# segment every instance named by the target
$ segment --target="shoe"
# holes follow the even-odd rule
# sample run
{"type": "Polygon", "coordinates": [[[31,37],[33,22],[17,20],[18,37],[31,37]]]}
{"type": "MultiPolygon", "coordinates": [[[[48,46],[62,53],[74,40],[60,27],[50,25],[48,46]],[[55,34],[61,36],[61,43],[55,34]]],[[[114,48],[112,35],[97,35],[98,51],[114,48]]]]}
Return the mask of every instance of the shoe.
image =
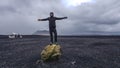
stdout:
{"type": "Polygon", "coordinates": [[[58,45],[58,43],[56,41],[54,44],[58,45]]]}
{"type": "Polygon", "coordinates": [[[51,45],[54,43],[50,42],[50,46],[51,45]]]}

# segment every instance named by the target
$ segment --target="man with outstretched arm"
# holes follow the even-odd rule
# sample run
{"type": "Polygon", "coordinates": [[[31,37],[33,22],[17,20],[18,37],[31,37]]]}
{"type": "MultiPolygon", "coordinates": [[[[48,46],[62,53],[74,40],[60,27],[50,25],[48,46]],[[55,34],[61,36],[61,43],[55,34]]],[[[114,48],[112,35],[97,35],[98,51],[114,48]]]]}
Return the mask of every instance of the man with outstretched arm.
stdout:
{"type": "Polygon", "coordinates": [[[52,12],[50,12],[50,17],[43,19],[38,19],[38,21],[49,21],[49,26],[50,38],[51,43],[49,44],[53,44],[53,43],[57,44],[57,36],[56,23],[55,21],[58,20],[67,19],[67,17],[63,17],[59,18],[58,17],[54,17],[54,13],[52,12]]]}

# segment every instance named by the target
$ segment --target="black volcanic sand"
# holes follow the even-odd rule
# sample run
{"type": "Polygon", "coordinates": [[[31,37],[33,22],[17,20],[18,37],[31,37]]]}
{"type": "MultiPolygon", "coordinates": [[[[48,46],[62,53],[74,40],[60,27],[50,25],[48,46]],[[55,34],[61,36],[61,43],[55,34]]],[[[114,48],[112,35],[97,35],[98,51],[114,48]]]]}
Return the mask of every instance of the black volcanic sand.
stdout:
{"type": "Polygon", "coordinates": [[[40,36],[42,37],[33,37],[18,39],[10,39],[6,38],[0,39],[0,68],[120,68],[120,37],[59,37],[58,41],[62,48],[63,54],[60,59],[59,61],[43,62],[39,62],[41,63],[36,64],[37,60],[40,60],[40,53],[44,47],[48,44],[49,44],[49,37],[44,37],[40,36]]]}

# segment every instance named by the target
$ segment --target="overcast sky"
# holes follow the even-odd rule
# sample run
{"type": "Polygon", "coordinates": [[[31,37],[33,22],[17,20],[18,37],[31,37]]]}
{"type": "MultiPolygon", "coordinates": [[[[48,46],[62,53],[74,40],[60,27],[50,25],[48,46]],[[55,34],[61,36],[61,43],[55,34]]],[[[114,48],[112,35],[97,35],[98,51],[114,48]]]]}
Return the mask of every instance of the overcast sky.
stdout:
{"type": "Polygon", "coordinates": [[[48,30],[48,21],[42,22],[44,21],[38,22],[37,19],[40,18],[45,18],[49,17],[49,13],[52,12],[54,12],[55,16],[58,17],[62,17],[67,16],[68,18],[68,19],[56,21],[57,26],[57,30],[58,34],[77,34],[87,32],[85,33],[94,32],[120,32],[120,0],[86,0],[86,2],[83,2],[79,0],[0,0],[0,34],[10,34],[13,32],[19,33],[22,34],[31,34],[36,31],[39,30],[48,30]]]}

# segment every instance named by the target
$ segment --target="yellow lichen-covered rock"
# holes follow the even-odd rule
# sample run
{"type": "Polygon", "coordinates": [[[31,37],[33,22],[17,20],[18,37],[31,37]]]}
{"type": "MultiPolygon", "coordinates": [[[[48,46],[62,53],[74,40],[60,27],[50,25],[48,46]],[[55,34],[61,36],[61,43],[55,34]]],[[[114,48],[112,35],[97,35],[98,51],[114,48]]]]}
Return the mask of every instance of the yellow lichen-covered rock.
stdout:
{"type": "Polygon", "coordinates": [[[61,49],[60,45],[53,44],[51,45],[47,45],[41,53],[41,59],[44,61],[55,59],[59,59],[59,58],[61,55],[61,49]]]}

